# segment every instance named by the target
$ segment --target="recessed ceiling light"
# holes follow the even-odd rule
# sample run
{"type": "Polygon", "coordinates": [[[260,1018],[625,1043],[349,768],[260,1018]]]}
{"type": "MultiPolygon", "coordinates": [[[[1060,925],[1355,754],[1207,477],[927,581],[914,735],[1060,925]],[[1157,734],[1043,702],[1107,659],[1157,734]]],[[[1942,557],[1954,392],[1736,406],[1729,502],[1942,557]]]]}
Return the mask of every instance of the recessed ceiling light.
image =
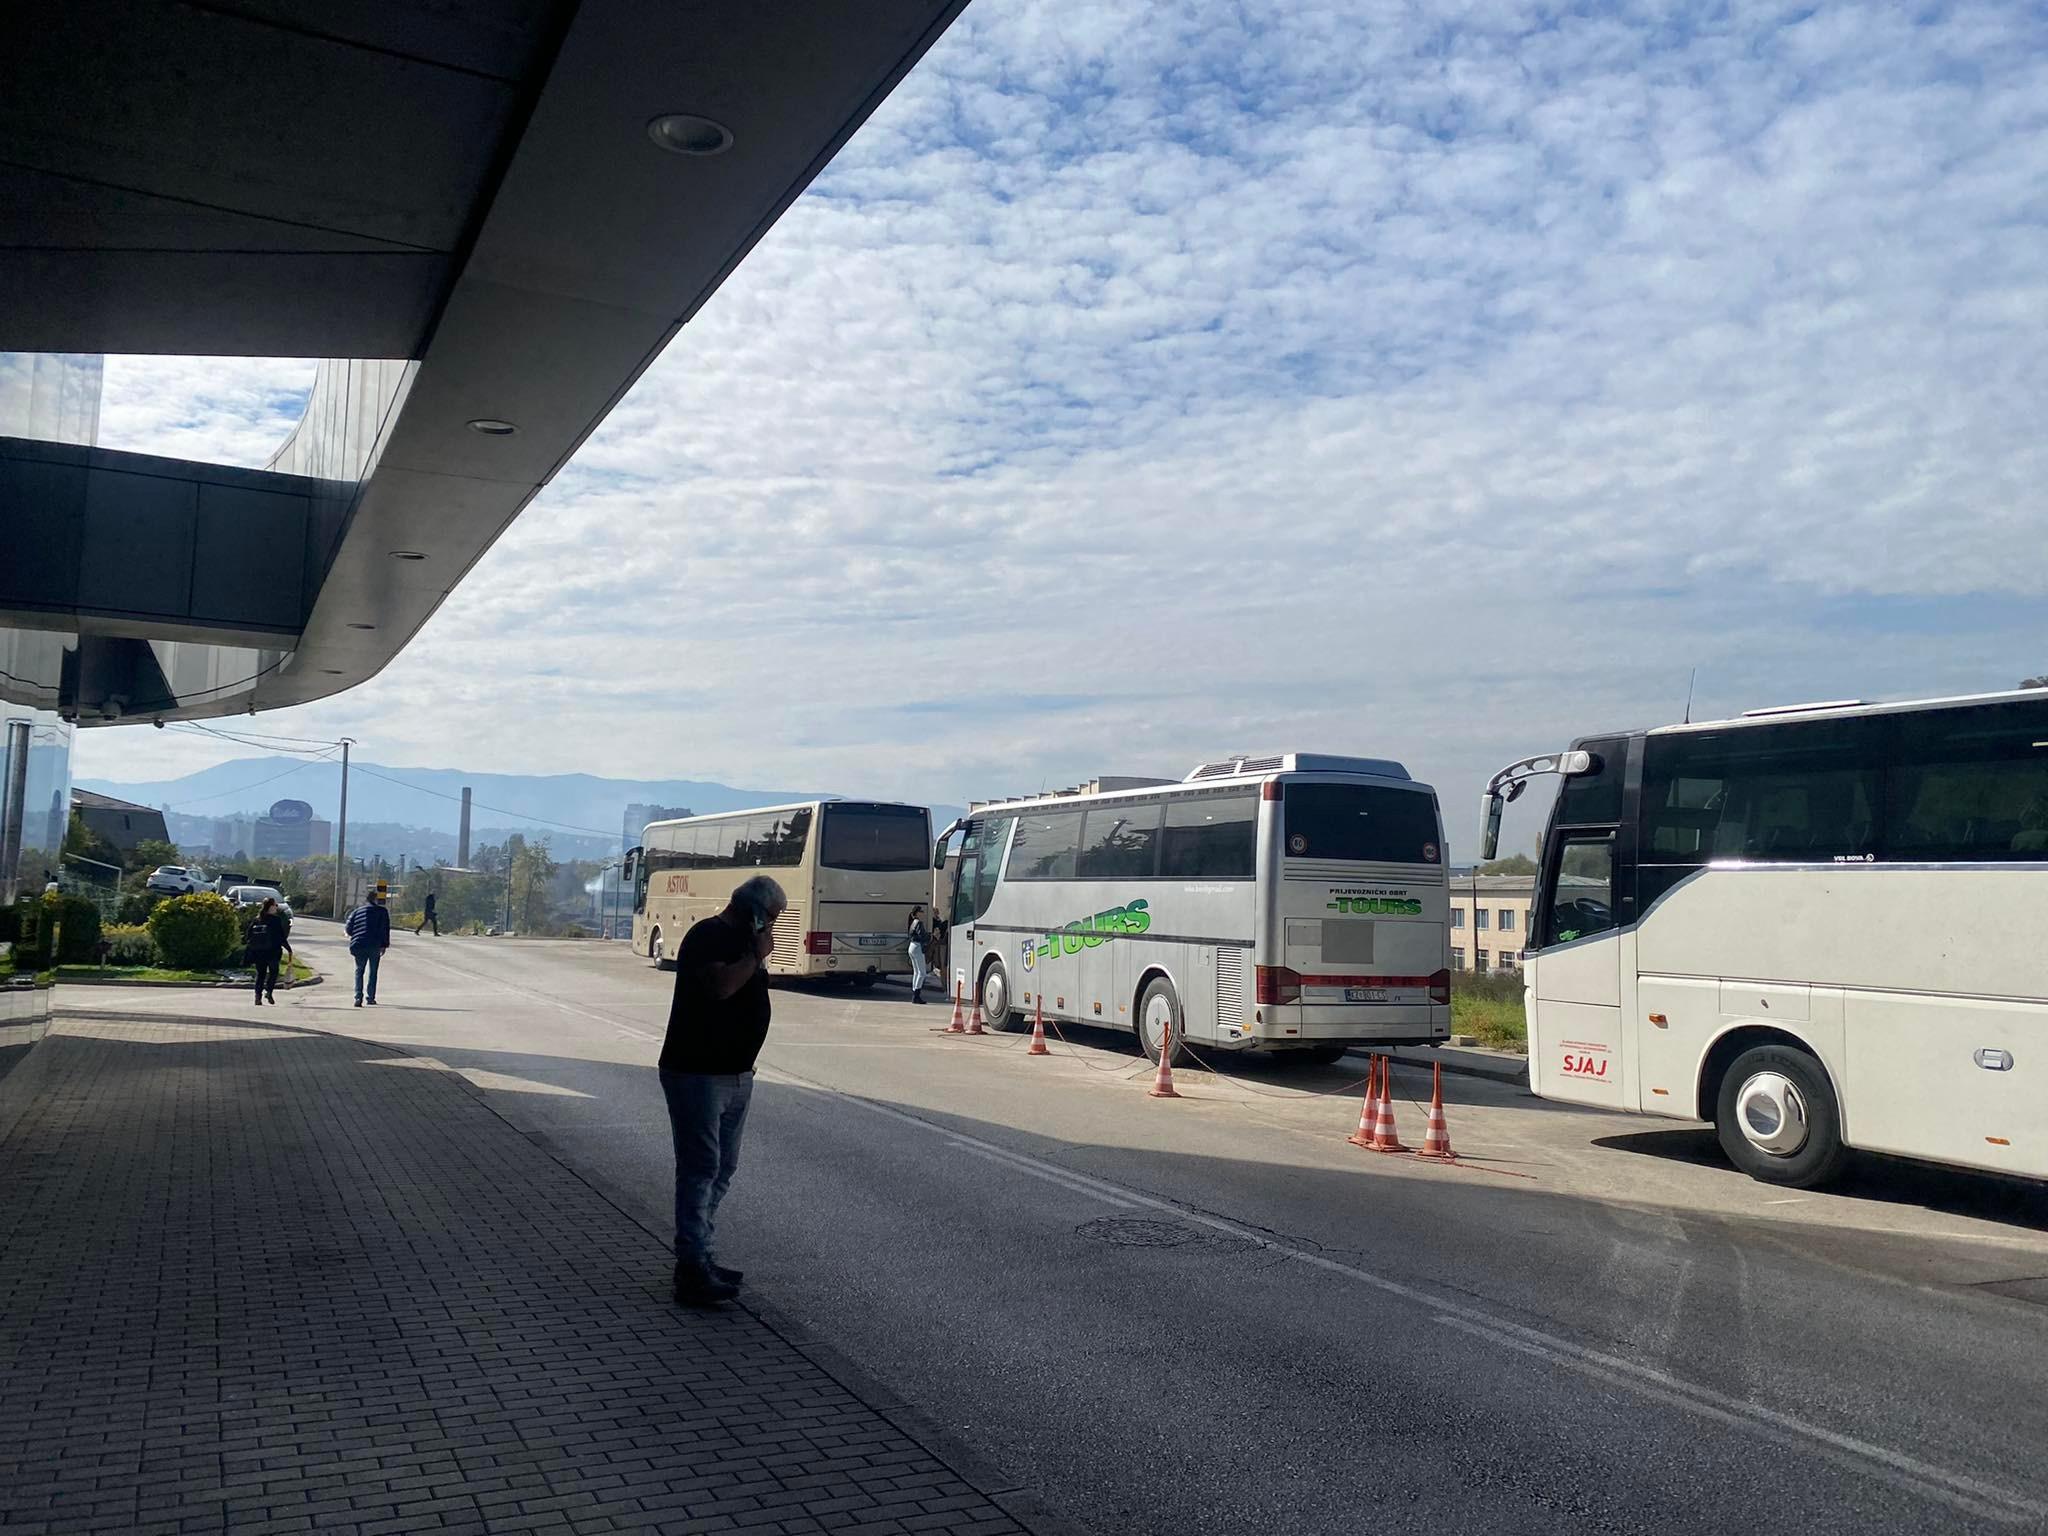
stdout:
{"type": "Polygon", "coordinates": [[[673,153],[694,156],[712,156],[728,150],[734,141],[732,133],[722,125],[708,118],[689,113],[672,113],[655,117],[646,125],[649,136],[658,147],[673,153]]]}
{"type": "Polygon", "coordinates": [[[368,631],[374,630],[376,626],[374,624],[361,622],[350,622],[347,627],[355,630],[368,631]]]}
{"type": "Polygon", "coordinates": [[[473,430],[484,435],[507,436],[514,434],[517,429],[515,425],[507,421],[493,418],[481,418],[468,421],[468,426],[473,430]]]}
{"type": "Polygon", "coordinates": [[[392,558],[404,561],[424,561],[427,557],[423,552],[408,550],[395,550],[390,552],[392,558]]]}

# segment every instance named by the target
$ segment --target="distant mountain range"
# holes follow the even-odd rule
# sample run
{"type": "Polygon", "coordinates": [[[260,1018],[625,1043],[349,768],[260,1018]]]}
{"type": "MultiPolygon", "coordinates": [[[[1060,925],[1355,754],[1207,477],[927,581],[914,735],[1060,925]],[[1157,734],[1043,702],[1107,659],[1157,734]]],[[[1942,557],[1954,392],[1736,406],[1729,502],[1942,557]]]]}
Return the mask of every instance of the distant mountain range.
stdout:
{"type": "MultiPolygon", "coordinates": [[[[473,791],[472,831],[475,844],[500,841],[509,828],[533,838],[548,834],[562,852],[618,848],[628,804],[686,808],[701,814],[833,796],[813,791],[753,791],[708,781],[611,779],[588,774],[524,775],[394,766],[356,759],[350,766],[349,811],[351,851],[366,854],[380,850],[363,842],[356,829],[395,844],[399,827],[433,833],[435,849],[446,838],[451,858],[464,786],[473,791]]],[[[232,760],[175,779],[143,782],[79,778],[78,787],[187,816],[217,818],[264,814],[277,799],[304,800],[317,818],[333,821],[339,812],[340,762],[268,756],[232,760]]],[[[933,807],[937,826],[959,813],[952,807],[933,807]]],[[[381,849],[395,858],[397,847],[381,849]]]]}

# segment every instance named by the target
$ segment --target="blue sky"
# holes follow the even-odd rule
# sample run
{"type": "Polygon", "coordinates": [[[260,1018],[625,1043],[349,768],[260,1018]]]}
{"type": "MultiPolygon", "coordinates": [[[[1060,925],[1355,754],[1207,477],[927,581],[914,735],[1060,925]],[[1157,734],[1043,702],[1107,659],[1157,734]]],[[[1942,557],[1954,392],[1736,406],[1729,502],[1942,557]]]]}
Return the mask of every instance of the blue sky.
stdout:
{"type": "MultiPolygon", "coordinates": [[[[1491,767],[1589,730],[1675,719],[1697,666],[1696,716],[1789,699],[1984,690],[2048,668],[2048,447],[2048,21],[2038,7],[1355,5],[977,1],[388,672],[348,697],[274,717],[270,729],[360,735],[383,761],[803,783],[949,803],[1107,772],[1179,772],[1207,755],[1287,747],[1395,755],[1443,788],[1453,847],[1469,844],[1478,787],[1491,767]]],[[[289,431],[302,363],[110,359],[103,442],[253,463],[289,431]]],[[[86,735],[78,771],[116,776],[162,759],[168,743],[117,730],[86,735]]]]}

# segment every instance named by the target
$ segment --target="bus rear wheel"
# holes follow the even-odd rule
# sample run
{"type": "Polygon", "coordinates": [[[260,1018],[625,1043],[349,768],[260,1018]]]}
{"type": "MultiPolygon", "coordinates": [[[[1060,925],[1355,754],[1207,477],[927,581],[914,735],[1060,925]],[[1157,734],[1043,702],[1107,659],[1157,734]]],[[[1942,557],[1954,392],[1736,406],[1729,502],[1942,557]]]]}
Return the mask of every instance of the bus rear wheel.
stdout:
{"type": "Polygon", "coordinates": [[[661,929],[657,926],[651,932],[648,944],[648,957],[659,971],[668,968],[661,929]]]}
{"type": "Polygon", "coordinates": [[[1159,975],[1148,984],[1141,995],[1135,1029],[1141,1049],[1148,1060],[1158,1063],[1169,1020],[1173,1030],[1173,1051],[1171,1064],[1176,1067],[1191,1065],[1192,1057],[1182,1036],[1184,1017],[1175,988],[1168,978],[1159,975]]]}
{"type": "Polygon", "coordinates": [[[1841,1140],[1839,1107],[1832,1086],[1817,1059],[1786,1044],[1757,1046],[1737,1057],[1723,1077],[1717,1101],[1715,1125],[1720,1143],[1733,1164],[1759,1181],[1797,1188],[1815,1188],[1838,1176],[1848,1154],[1841,1140]]]}

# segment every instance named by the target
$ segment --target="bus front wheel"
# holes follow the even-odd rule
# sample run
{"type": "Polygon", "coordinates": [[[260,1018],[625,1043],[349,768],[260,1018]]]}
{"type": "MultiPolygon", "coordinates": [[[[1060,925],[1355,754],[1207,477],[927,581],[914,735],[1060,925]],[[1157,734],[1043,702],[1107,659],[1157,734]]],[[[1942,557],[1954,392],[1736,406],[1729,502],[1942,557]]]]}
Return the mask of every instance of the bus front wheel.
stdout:
{"type": "Polygon", "coordinates": [[[1826,1074],[1815,1058],[1791,1046],[1772,1044],[1749,1049],[1732,1062],[1721,1082],[1716,1111],[1716,1130],[1723,1149],[1736,1166],[1760,1181],[1798,1188],[1818,1187],[1839,1175],[1848,1154],[1840,1138],[1839,1104],[1826,1074]]]}
{"type": "Polygon", "coordinates": [[[1184,1014],[1172,982],[1164,976],[1157,976],[1147,985],[1141,996],[1135,1028],[1142,1051],[1148,1060],[1158,1063],[1170,1020],[1173,1033],[1172,1065],[1176,1067],[1190,1065],[1191,1056],[1182,1037],[1184,1014]]]}
{"type": "Polygon", "coordinates": [[[651,932],[648,944],[648,956],[659,970],[668,969],[661,929],[657,926],[651,932]]]}
{"type": "Polygon", "coordinates": [[[1014,1011],[1013,998],[1003,963],[998,959],[991,962],[983,973],[980,994],[980,1005],[986,1027],[1004,1032],[1011,1032],[1021,1027],[1021,1016],[1014,1011]]]}

